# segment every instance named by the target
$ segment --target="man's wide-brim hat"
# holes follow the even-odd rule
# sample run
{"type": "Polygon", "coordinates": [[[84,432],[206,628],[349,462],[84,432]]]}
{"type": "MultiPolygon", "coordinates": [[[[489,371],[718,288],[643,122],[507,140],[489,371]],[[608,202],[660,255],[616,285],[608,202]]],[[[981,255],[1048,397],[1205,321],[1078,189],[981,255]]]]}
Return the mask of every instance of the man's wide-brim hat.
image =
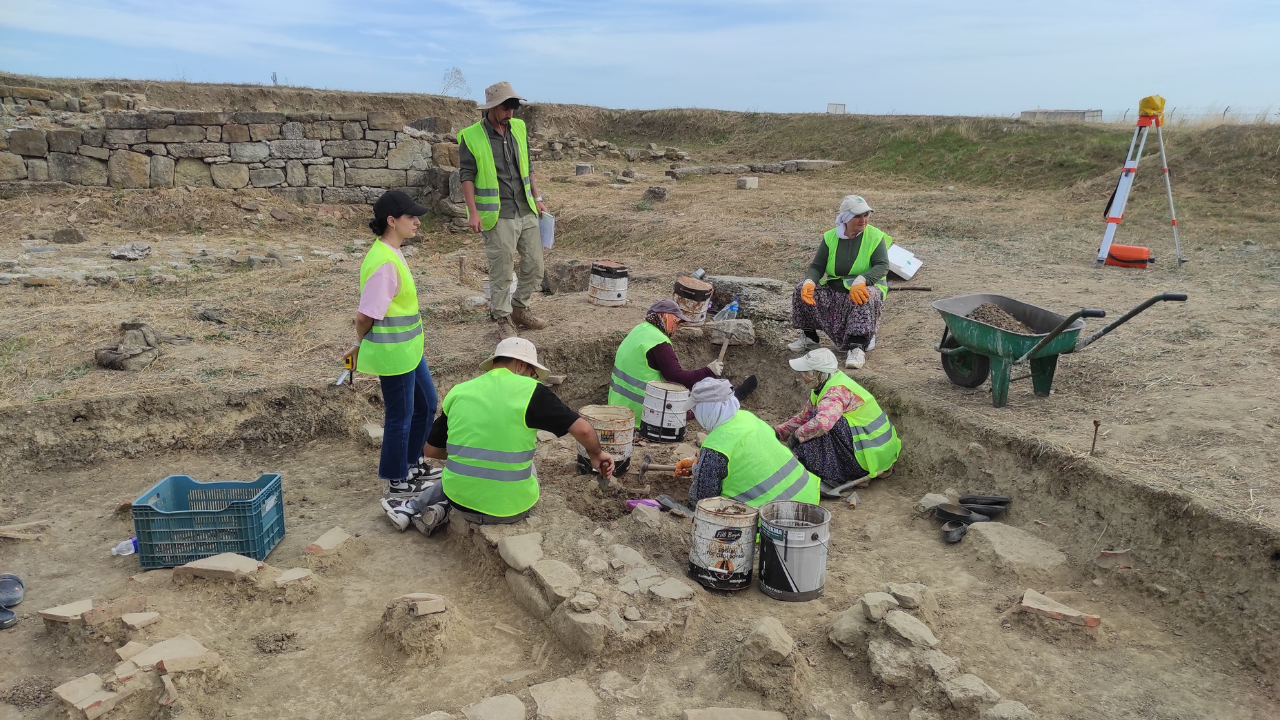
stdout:
{"type": "Polygon", "coordinates": [[[487,372],[493,368],[494,361],[499,358],[509,358],[523,361],[535,368],[539,380],[545,380],[550,373],[549,369],[538,362],[537,352],[533,343],[525,338],[515,337],[501,340],[491,357],[483,362],[480,366],[481,371],[487,372]]]}
{"type": "Polygon", "coordinates": [[[478,109],[487,110],[500,105],[510,99],[515,99],[523,103],[527,102],[524,98],[516,94],[513,88],[509,82],[503,81],[493,84],[485,89],[485,103],[478,106],[478,109]]]}

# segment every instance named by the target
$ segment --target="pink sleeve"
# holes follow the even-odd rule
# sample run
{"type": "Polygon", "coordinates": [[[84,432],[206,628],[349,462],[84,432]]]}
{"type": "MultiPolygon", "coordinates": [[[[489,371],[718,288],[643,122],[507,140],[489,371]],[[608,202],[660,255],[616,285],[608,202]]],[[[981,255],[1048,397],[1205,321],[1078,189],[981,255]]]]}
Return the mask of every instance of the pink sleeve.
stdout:
{"type": "Polygon", "coordinates": [[[399,291],[399,276],[395,263],[389,262],[377,268],[365,283],[357,312],[374,319],[383,319],[392,301],[399,291]]]}

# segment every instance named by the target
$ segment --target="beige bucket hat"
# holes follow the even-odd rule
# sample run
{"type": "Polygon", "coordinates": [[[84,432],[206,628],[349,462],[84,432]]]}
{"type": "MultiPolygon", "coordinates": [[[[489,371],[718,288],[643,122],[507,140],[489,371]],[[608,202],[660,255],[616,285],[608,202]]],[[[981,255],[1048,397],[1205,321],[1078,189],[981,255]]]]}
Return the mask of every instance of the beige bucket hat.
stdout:
{"type": "Polygon", "coordinates": [[[506,81],[501,81],[490,86],[485,89],[485,103],[478,106],[479,110],[487,110],[497,106],[509,99],[516,99],[523,103],[527,103],[526,99],[516,94],[511,84],[506,81]]]}
{"type": "Polygon", "coordinates": [[[499,357],[517,359],[527,363],[536,369],[539,381],[544,380],[550,373],[549,369],[538,362],[537,352],[533,343],[527,339],[518,337],[503,339],[497,346],[492,357],[483,362],[480,366],[481,371],[487,372],[493,368],[494,361],[499,357]]]}

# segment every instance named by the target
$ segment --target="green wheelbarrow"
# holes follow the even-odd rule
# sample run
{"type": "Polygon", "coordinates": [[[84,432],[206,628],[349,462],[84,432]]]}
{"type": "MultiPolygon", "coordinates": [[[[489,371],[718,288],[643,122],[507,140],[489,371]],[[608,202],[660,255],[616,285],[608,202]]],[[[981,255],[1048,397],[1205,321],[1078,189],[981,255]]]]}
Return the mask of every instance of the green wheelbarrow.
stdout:
{"type": "Polygon", "coordinates": [[[942,315],[945,325],[941,342],[934,348],[940,353],[943,370],[952,383],[967,388],[977,388],[990,376],[993,405],[1000,408],[1006,406],[1012,367],[1028,361],[1035,396],[1049,397],[1059,355],[1082,350],[1157,302],[1187,300],[1186,294],[1166,292],[1149,298],[1119,319],[1078,343],[1077,338],[1084,325],[1082,318],[1105,318],[1105,310],[1081,309],[1065,317],[1042,308],[1002,296],[990,294],[972,294],[934,301],[931,305],[942,315]],[[991,303],[1033,330],[1036,334],[1024,334],[1001,329],[967,316],[984,303],[991,303]]]}

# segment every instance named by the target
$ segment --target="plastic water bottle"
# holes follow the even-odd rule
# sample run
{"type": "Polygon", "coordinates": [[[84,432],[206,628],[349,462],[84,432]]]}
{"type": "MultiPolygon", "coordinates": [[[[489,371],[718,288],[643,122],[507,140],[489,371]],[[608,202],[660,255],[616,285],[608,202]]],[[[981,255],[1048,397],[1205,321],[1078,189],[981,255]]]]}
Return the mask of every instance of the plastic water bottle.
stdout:
{"type": "Polygon", "coordinates": [[[125,556],[133,554],[137,552],[137,540],[136,537],[121,542],[111,549],[112,556],[125,556]]]}
{"type": "Polygon", "coordinates": [[[737,318],[739,307],[738,298],[734,297],[731,302],[714,316],[713,321],[718,322],[726,320],[733,320],[737,318]]]}

